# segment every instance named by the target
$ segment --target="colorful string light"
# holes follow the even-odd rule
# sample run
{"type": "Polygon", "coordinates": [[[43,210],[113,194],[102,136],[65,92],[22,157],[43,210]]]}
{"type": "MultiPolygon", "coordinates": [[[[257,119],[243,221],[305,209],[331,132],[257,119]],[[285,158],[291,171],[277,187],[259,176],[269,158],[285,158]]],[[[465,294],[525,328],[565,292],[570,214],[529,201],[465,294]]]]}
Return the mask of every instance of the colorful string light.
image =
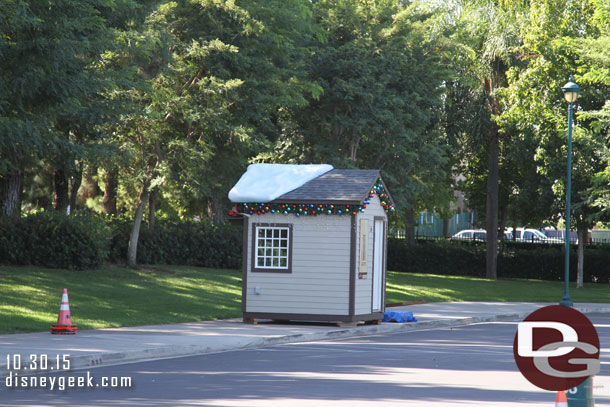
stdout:
{"type": "Polygon", "coordinates": [[[389,198],[389,195],[385,189],[381,177],[371,189],[368,199],[364,200],[363,203],[357,206],[346,204],[347,205],[325,204],[299,204],[277,203],[246,203],[242,204],[242,212],[252,215],[261,215],[267,213],[295,214],[297,217],[304,216],[315,216],[320,214],[331,215],[345,215],[349,214],[353,216],[364,211],[370,203],[370,198],[373,198],[376,193],[379,198],[382,206],[388,215],[394,213],[395,209],[389,198]]]}

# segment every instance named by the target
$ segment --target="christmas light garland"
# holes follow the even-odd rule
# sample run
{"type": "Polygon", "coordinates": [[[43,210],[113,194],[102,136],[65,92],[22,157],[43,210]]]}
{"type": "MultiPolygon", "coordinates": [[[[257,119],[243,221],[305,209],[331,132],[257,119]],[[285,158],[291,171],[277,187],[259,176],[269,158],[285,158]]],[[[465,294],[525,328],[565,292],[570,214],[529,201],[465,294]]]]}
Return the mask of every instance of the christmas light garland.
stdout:
{"type": "Polygon", "coordinates": [[[322,214],[329,215],[345,215],[350,214],[353,216],[360,212],[363,212],[370,203],[370,198],[377,194],[384,209],[388,214],[392,214],[395,210],[394,206],[391,202],[383,184],[380,177],[377,182],[371,189],[369,193],[369,199],[367,199],[360,205],[315,204],[274,203],[242,203],[241,212],[253,215],[261,215],[267,213],[295,214],[297,217],[304,216],[314,216],[322,214]]]}

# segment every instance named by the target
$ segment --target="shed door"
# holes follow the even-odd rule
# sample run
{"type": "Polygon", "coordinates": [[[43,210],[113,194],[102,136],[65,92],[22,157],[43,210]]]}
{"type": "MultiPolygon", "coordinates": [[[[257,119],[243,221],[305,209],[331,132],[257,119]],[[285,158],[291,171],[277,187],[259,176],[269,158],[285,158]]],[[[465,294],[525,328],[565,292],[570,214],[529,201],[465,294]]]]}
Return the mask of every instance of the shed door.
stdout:
{"type": "Polygon", "coordinates": [[[383,285],[383,266],[384,252],[383,254],[385,235],[384,220],[374,220],[374,242],[373,275],[373,287],[372,300],[373,304],[372,309],[373,312],[378,312],[382,310],[382,301],[383,297],[382,293],[383,285]]]}

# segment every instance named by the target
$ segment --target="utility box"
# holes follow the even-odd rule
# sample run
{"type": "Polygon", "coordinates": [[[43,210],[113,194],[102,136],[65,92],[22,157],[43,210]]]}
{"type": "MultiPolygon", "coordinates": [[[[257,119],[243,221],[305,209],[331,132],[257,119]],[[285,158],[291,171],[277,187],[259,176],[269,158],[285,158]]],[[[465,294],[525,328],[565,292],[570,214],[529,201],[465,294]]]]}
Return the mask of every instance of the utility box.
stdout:
{"type": "Polygon", "coordinates": [[[591,376],[582,383],[576,387],[567,391],[566,392],[567,399],[568,403],[568,407],[594,407],[593,388],[593,380],[591,376]]]}

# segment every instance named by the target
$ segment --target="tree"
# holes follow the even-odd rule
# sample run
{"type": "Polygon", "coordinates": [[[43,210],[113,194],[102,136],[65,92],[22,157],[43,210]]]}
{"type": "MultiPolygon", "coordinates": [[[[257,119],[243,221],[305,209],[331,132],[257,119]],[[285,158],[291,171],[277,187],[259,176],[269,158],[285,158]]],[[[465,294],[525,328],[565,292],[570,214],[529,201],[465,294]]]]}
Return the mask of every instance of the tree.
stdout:
{"type": "Polygon", "coordinates": [[[436,15],[418,3],[406,5],[399,1],[387,0],[381,1],[329,0],[315,3],[314,15],[325,34],[313,47],[308,66],[308,78],[322,87],[323,93],[312,95],[307,106],[290,111],[284,119],[284,132],[277,144],[275,162],[328,162],[338,167],[357,168],[381,168],[396,201],[405,203],[404,216],[407,224],[413,225],[415,208],[425,205],[432,207],[434,203],[425,201],[427,197],[439,197],[438,189],[449,190],[447,148],[440,125],[442,106],[443,83],[450,75],[440,62],[444,51],[433,29],[436,15]]]}
{"type": "MultiPolygon", "coordinates": [[[[19,214],[24,170],[39,158],[73,151],[72,145],[62,136],[69,129],[62,126],[62,119],[69,115],[82,113],[83,102],[94,96],[100,85],[99,79],[93,75],[92,64],[103,48],[108,31],[100,11],[108,2],[97,1],[83,2],[71,0],[54,1],[51,5],[43,1],[34,0],[27,2],[3,2],[0,6],[0,56],[0,135],[0,216],[19,214]]],[[[64,181],[58,177],[59,184],[64,181]]]]}
{"type": "MultiPolygon", "coordinates": [[[[279,121],[283,111],[306,104],[305,94],[315,92],[318,87],[305,79],[303,61],[312,32],[310,3],[302,0],[268,0],[218,4],[205,1],[175,7],[165,16],[172,29],[173,40],[176,45],[173,50],[173,68],[164,85],[172,89],[173,94],[167,107],[167,123],[174,132],[184,134],[175,153],[180,157],[172,167],[168,179],[172,186],[174,197],[204,203],[216,222],[222,222],[228,202],[226,193],[243,171],[249,158],[268,150],[280,133],[279,121]],[[180,185],[184,190],[173,189],[180,185]]],[[[202,214],[191,212],[193,216],[202,214]]]]}
{"type": "Polygon", "coordinates": [[[500,183],[503,154],[511,134],[501,130],[494,119],[502,113],[503,108],[500,98],[500,91],[508,85],[506,75],[510,67],[518,63],[513,48],[520,42],[519,25],[524,5],[515,1],[500,2],[493,0],[473,0],[454,6],[455,20],[449,22],[456,25],[455,41],[462,46],[453,62],[459,78],[449,85],[449,101],[450,117],[457,119],[457,124],[452,124],[448,130],[461,146],[464,158],[461,169],[467,180],[465,191],[471,205],[482,207],[482,202],[477,205],[484,196],[485,220],[487,232],[486,278],[497,279],[497,257],[499,198],[504,197],[502,201],[502,212],[506,213],[508,182],[500,183]]]}
{"type": "MultiPolygon", "coordinates": [[[[564,213],[566,166],[567,107],[560,89],[570,73],[581,71],[584,67],[572,44],[578,43],[583,38],[598,35],[599,29],[593,25],[595,9],[594,1],[580,0],[568,5],[558,1],[545,1],[531,0],[530,5],[529,22],[523,29],[524,42],[520,52],[525,63],[523,69],[514,69],[509,75],[509,88],[505,94],[506,110],[498,121],[503,128],[512,128],[520,137],[536,141],[532,161],[536,164],[537,182],[531,182],[531,190],[545,191],[542,196],[549,197],[548,192],[553,191],[552,199],[543,201],[548,206],[547,219],[557,219],[559,213],[564,213]]],[[[573,217],[579,233],[578,282],[582,287],[584,235],[592,225],[592,209],[589,196],[594,174],[600,170],[600,152],[604,142],[594,130],[596,124],[585,119],[587,114],[579,113],[598,109],[603,105],[603,93],[608,91],[599,87],[595,89],[584,89],[578,101],[574,137],[572,184],[573,217]]]]}
{"type": "MultiPolygon", "coordinates": [[[[135,266],[139,231],[146,205],[149,205],[149,228],[154,222],[155,207],[166,190],[169,199],[177,199],[179,203],[207,202],[217,222],[222,222],[226,201],[226,191],[243,170],[249,157],[264,149],[276,132],[275,123],[282,109],[305,103],[303,93],[316,88],[300,78],[299,69],[302,50],[308,34],[309,4],[300,0],[247,2],[242,4],[201,1],[187,3],[162,3],[146,20],[144,33],[153,45],[151,55],[166,55],[166,65],[150,65],[151,58],[144,58],[143,71],[150,87],[131,94],[135,108],[132,114],[124,114],[116,140],[129,157],[128,183],[138,186],[134,220],[129,249],[129,265],[135,266]]],[[[202,208],[195,203],[180,215],[201,215],[193,211],[202,208]]]]}

